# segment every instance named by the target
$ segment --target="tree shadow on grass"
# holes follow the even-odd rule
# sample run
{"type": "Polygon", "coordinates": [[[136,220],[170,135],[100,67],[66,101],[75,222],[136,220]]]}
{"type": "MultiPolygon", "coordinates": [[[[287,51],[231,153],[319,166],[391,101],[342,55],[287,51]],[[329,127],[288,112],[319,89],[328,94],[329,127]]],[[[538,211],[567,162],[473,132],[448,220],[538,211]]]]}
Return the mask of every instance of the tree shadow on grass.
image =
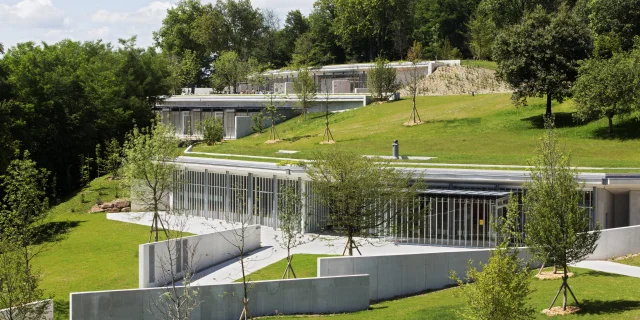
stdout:
{"type": "Polygon", "coordinates": [[[621,313],[632,310],[640,309],[640,301],[622,300],[613,300],[609,301],[597,300],[583,300],[580,305],[582,310],[579,312],[582,314],[598,315],[609,314],[616,314],[621,313]]]}
{"type": "MultiPolygon", "coordinates": [[[[579,121],[574,118],[574,112],[555,112],[553,113],[555,120],[555,128],[568,128],[580,126],[588,123],[590,121],[579,121]]],[[[526,121],[530,123],[533,128],[541,129],[545,129],[545,118],[543,113],[539,115],[533,116],[526,118],[522,118],[521,121],[526,121]]]]}
{"type": "Polygon", "coordinates": [[[588,270],[590,271],[582,271],[577,274],[577,276],[584,276],[603,277],[607,277],[611,278],[618,277],[627,277],[622,275],[609,273],[598,271],[592,270],[588,270]]]}
{"type": "Polygon", "coordinates": [[[614,123],[614,133],[609,135],[609,129],[607,125],[597,128],[593,133],[593,137],[597,139],[610,140],[627,140],[640,139],[640,118],[630,118],[626,119],[620,120],[614,123]]]}
{"type": "Polygon", "coordinates": [[[304,138],[309,138],[313,136],[311,135],[305,135],[301,136],[298,136],[281,139],[284,141],[290,142],[294,142],[304,138]]]}
{"type": "Polygon", "coordinates": [[[52,242],[58,240],[68,233],[72,229],[77,227],[85,221],[57,221],[53,222],[49,222],[45,224],[38,226],[34,232],[34,238],[32,244],[36,245],[41,244],[47,242],[52,242]]]}

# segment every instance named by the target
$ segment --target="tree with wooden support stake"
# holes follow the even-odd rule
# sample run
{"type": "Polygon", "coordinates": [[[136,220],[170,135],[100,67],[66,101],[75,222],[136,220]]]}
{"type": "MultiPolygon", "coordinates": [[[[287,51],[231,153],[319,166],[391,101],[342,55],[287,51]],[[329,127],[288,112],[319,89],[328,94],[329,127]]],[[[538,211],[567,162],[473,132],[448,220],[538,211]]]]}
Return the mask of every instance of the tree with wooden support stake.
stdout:
{"type": "Polygon", "coordinates": [[[417,93],[419,92],[421,83],[425,76],[424,72],[418,68],[418,64],[422,58],[422,54],[423,48],[420,42],[414,41],[413,46],[409,50],[407,56],[407,60],[412,63],[408,73],[408,79],[407,83],[412,100],[412,110],[409,119],[404,125],[409,126],[418,125],[423,123],[418,112],[416,104],[417,93]]]}
{"type": "Polygon", "coordinates": [[[589,214],[585,209],[580,207],[582,200],[581,186],[576,180],[577,172],[570,164],[570,159],[560,150],[554,129],[552,128],[553,118],[548,118],[547,123],[547,132],[539,141],[538,154],[532,162],[533,167],[530,172],[531,180],[524,185],[526,192],[523,198],[523,208],[526,219],[525,232],[526,236],[525,241],[532,255],[540,261],[544,261],[549,259],[562,268],[562,283],[551,303],[549,310],[551,310],[561,292],[563,292],[562,312],[567,312],[567,290],[570,294],[579,309],[579,303],[568,282],[568,265],[584,260],[588,255],[594,252],[600,233],[597,223],[591,231],[591,223],[589,214]]]}
{"type": "Polygon", "coordinates": [[[334,139],[329,127],[329,101],[330,95],[328,90],[327,90],[324,95],[325,95],[325,130],[323,135],[323,139],[320,144],[335,144],[336,141],[334,139]]]}
{"type": "Polygon", "coordinates": [[[276,128],[276,123],[285,117],[279,113],[279,107],[281,103],[277,101],[277,96],[272,93],[269,97],[269,103],[265,106],[264,111],[266,117],[270,123],[270,133],[269,140],[265,141],[265,144],[273,144],[281,142],[281,140],[276,128]]]}
{"type": "Polygon", "coordinates": [[[303,235],[306,227],[306,222],[303,209],[304,203],[303,198],[301,181],[286,180],[281,182],[280,189],[281,191],[278,197],[278,219],[280,231],[279,235],[276,235],[275,240],[282,248],[287,250],[287,265],[283,274],[282,279],[289,278],[292,274],[293,278],[297,278],[292,264],[293,256],[290,251],[296,247],[314,240],[315,238],[303,235]]]}
{"type": "Polygon", "coordinates": [[[354,153],[334,148],[330,151],[316,154],[314,161],[308,166],[306,171],[311,181],[314,194],[322,205],[326,206],[329,210],[328,225],[332,225],[336,232],[343,235],[347,238],[344,254],[353,255],[354,249],[361,254],[355,238],[360,238],[366,241],[372,237],[387,236],[397,236],[401,233],[395,226],[396,222],[400,220],[407,223],[423,219],[426,208],[421,207],[417,191],[423,186],[419,183],[413,183],[421,179],[414,179],[413,173],[399,170],[393,167],[390,162],[375,158],[366,158],[354,153]],[[385,226],[395,231],[386,232],[385,226]]]}

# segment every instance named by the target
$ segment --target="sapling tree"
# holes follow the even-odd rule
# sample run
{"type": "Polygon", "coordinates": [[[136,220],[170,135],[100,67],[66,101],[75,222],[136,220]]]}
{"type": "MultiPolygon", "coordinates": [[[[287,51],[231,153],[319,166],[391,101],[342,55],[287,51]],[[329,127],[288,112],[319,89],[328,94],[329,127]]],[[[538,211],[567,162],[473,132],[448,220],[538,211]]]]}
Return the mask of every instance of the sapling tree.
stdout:
{"type": "Polygon", "coordinates": [[[296,77],[293,81],[293,89],[298,99],[296,103],[296,108],[302,110],[302,114],[305,121],[306,119],[310,108],[315,104],[315,100],[317,93],[313,76],[307,67],[303,67],[298,70],[298,73],[296,77]]]}
{"type": "Polygon", "coordinates": [[[303,200],[300,188],[295,181],[286,180],[281,187],[281,192],[278,196],[278,219],[280,231],[275,239],[281,247],[287,251],[287,266],[283,274],[282,278],[289,278],[291,274],[295,278],[297,277],[292,264],[293,257],[291,253],[291,249],[308,242],[311,238],[305,237],[304,232],[306,225],[306,221],[303,217],[303,200]]]}
{"type": "Polygon", "coordinates": [[[579,303],[568,283],[568,265],[584,259],[595,250],[600,233],[597,223],[592,231],[590,227],[590,217],[587,211],[580,207],[582,199],[581,186],[576,180],[577,172],[570,164],[570,158],[564,154],[558,145],[556,134],[551,125],[553,119],[547,119],[547,132],[539,141],[537,150],[538,154],[533,160],[530,175],[531,180],[524,185],[526,192],[523,198],[523,208],[526,219],[525,231],[526,235],[526,243],[534,257],[541,261],[552,260],[563,269],[562,283],[549,308],[551,309],[561,291],[563,291],[563,298],[562,309],[566,310],[568,289],[577,305],[579,303]]]}
{"type": "Polygon", "coordinates": [[[453,270],[450,277],[457,283],[468,305],[460,313],[465,319],[482,320],[522,320],[535,318],[535,312],[528,301],[531,291],[530,286],[531,278],[529,272],[528,263],[519,257],[520,251],[519,246],[522,242],[521,231],[517,227],[517,220],[520,213],[518,197],[511,194],[507,215],[491,223],[498,232],[498,245],[491,253],[487,264],[480,263],[480,271],[470,260],[465,280],[459,278],[453,270]]]}
{"type": "Polygon", "coordinates": [[[264,127],[263,122],[265,117],[263,112],[262,111],[258,113],[253,115],[252,116],[252,129],[254,133],[261,134],[264,132],[264,127]]]}
{"type": "Polygon", "coordinates": [[[423,80],[426,76],[423,70],[418,67],[418,63],[422,60],[422,54],[423,48],[421,43],[415,40],[413,46],[409,50],[407,54],[407,60],[412,64],[407,74],[408,79],[405,81],[409,89],[412,101],[412,110],[409,119],[405,125],[414,125],[423,123],[418,112],[416,104],[416,99],[423,80]]]}
{"type": "Polygon", "coordinates": [[[392,227],[400,215],[404,220],[417,219],[424,213],[418,204],[417,190],[421,187],[419,183],[414,183],[412,173],[399,170],[393,167],[390,162],[379,159],[362,157],[354,153],[335,148],[330,151],[316,154],[315,158],[307,168],[306,171],[314,187],[314,192],[318,197],[321,203],[329,209],[329,224],[333,225],[337,232],[345,235],[347,239],[343,253],[347,252],[351,256],[355,248],[360,253],[355,238],[360,237],[365,238],[378,235],[377,231],[385,224],[392,227]],[[402,215],[408,212],[412,214],[402,215]]]}
{"type": "Polygon", "coordinates": [[[122,148],[120,144],[116,138],[112,138],[105,146],[104,157],[102,161],[104,166],[103,171],[112,175],[113,179],[117,179],[119,171],[122,161],[122,148]]]}
{"type": "Polygon", "coordinates": [[[157,118],[149,128],[135,128],[128,135],[123,147],[122,175],[124,184],[131,188],[131,200],[138,202],[143,209],[153,213],[153,219],[150,231],[149,242],[155,233],[155,242],[159,240],[159,232],[167,233],[160,217],[160,212],[167,207],[168,197],[176,185],[174,177],[177,173],[177,166],[174,161],[179,155],[178,145],[179,141],[172,127],[165,125],[157,118]]]}
{"type": "Polygon", "coordinates": [[[151,299],[150,312],[157,318],[169,320],[186,320],[191,319],[193,311],[202,301],[198,288],[191,285],[200,259],[197,253],[199,242],[193,238],[185,239],[189,219],[177,209],[173,209],[163,218],[163,224],[166,228],[164,243],[167,249],[161,253],[156,251],[155,264],[159,266],[161,271],[161,281],[166,285],[162,287],[162,291],[157,299],[151,299]]]}
{"type": "Polygon", "coordinates": [[[324,94],[325,99],[324,100],[325,122],[325,130],[323,136],[323,141],[321,141],[321,144],[334,144],[335,142],[331,131],[329,127],[329,103],[330,95],[328,89],[327,90],[324,94]]]}
{"type": "Polygon", "coordinates": [[[269,94],[269,103],[265,106],[264,111],[266,119],[270,122],[270,134],[269,139],[264,143],[276,143],[281,141],[278,133],[276,129],[276,123],[285,118],[279,111],[279,107],[281,104],[281,102],[277,101],[277,96],[274,94],[269,94]]]}

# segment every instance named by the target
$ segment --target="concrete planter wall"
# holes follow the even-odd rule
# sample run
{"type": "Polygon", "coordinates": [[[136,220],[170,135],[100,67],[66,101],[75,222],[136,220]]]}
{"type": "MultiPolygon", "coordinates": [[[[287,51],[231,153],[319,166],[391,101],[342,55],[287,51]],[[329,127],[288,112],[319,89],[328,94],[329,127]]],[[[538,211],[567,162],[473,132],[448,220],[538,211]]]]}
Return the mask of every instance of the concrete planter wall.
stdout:
{"type": "MultiPolygon", "coordinates": [[[[369,278],[366,274],[352,276],[298,279],[255,282],[249,294],[249,310],[253,317],[281,314],[309,314],[351,312],[363,310],[369,308],[369,278]]],[[[156,319],[153,310],[154,302],[166,290],[162,288],[139,289],[74,293],[70,294],[70,319],[94,320],[103,319],[137,320],[156,319]]],[[[238,319],[243,308],[241,301],[243,287],[242,283],[192,287],[198,292],[199,303],[194,309],[191,319],[195,320],[206,319],[238,319]]]]}
{"type": "MultiPolygon", "coordinates": [[[[468,260],[473,260],[475,266],[478,266],[478,262],[487,263],[491,250],[486,249],[464,251],[390,255],[376,256],[318,258],[318,276],[322,277],[343,275],[364,274],[370,274],[370,297],[373,301],[414,294],[428,290],[440,289],[455,284],[449,277],[450,271],[455,271],[458,277],[465,278],[468,260]]],[[[521,251],[520,257],[528,260],[530,255],[525,251],[521,251]]]]}
{"type": "MultiPolygon", "coordinates": [[[[32,306],[38,312],[43,311],[42,317],[35,319],[31,320],[53,320],[54,311],[54,307],[53,300],[47,299],[48,300],[37,301],[24,306],[28,308],[32,306]]],[[[2,309],[0,312],[0,320],[10,319],[10,309],[2,309]]],[[[29,315],[19,314],[17,310],[14,309],[13,314],[13,319],[23,319],[24,317],[31,318],[29,315]]]]}
{"type": "Polygon", "coordinates": [[[626,227],[602,230],[597,245],[597,247],[593,254],[587,257],[587,260],[604,260],[630,254],[640,253],[640,226],[629,226],[631,227],[626,227]]]}
{"type": "MultiPolygon", "coordinates": [[[[174,240],[139,245],[139,288],[146,288],[163,286],[171,281],[168,263],[173,263],[176,275],[181,278],[184,274],[182,268],[188,262],[196,272],[226,261],[239,255],[237,248],[227,240],[233,241],[233,230],[219,232],[182,238],[174,240]],[[172,249],[172,259],[169,259],[169,249],[172,249]],[[192,262],[184,260],[192,257],[192,262]]],[[[249,252],[260,248],[261,229],[259,225],[251,225],[245,231],[245,250],[249,252]]]]}

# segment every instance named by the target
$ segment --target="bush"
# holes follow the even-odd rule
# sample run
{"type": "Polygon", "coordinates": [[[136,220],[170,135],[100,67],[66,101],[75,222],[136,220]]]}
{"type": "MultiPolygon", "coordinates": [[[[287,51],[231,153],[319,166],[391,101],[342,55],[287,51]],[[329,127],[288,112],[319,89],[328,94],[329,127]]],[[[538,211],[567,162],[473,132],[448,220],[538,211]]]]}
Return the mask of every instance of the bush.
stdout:
{"type": "Polygon", "coordinates": [[[217,118],[213,117],[208,117],[202,120],[198,126],[198,128],[201,132],[203,134],[203,138],[204,142],[208,145],[213,145],[218,142],[222,142],[224,135],[224,129],[221,120],[217,118]]]}
{"type": "Polygon", "coordinates": [[[262,112],[259,113],[252,116],[252,129],[254,133],[257,133],[262,134],[264,130],[263,122],[264,116],[262,112]]]}

